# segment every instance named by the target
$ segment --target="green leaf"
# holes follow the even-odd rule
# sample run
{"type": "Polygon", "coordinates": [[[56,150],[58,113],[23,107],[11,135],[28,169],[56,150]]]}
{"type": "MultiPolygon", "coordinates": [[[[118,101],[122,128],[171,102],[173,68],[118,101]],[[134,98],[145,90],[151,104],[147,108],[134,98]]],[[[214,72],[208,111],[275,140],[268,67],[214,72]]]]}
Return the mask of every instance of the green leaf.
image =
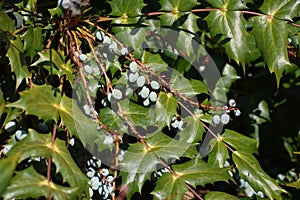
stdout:
{"type": "Polygon", "coordinates": [[[51,86],[45,85],[41,86],[37,85],[33,85],[33,89],[25,91],[20,93],[20,99],[14,103],[8,104],[7,103],[7,107],[17,107],[26,110],[26,114],[30,114],[35,115],[42,119],[46,121],[51,119],[58,120],[58,113],[59,103],[61,98],[59,93],[56,94],[56,92],[52,90],[51,86]]]}
{"type": "Polygon", "coordinates": [[[16,87],[17,87],[21,84],[22,80],[30,75],[27,67],[25,61],[24,55],[24,51],[23,44],[19,36],[16,36],[14,40],[10,40],[10,43],[9,48],[6,55],[9,59],[12,71],[15,72],[16,78],[16,87]]]}
{"type": "Polygon", "coordinates": [[[267,65],[271,73],[275,73],[276,78],[277,82],[277,88],[279,85],[279,83],[282,76],[282,73],[286,67],[288,67],[290,64],[288,57],[287,47],[288,43],[288,31],[287,22],[273,18],[269,18],[265,16],[257,16],[259,17],[254,17],[254,21],[253,32],[256,39],[257,45],[262,54],[267,65]],[[285,29],[287,31],[281,31],[285,29]]]}
{"type": "Polygon", "coordinates": [[[128,128],[124,123],[124,119],[123,119],[115,112],[109,108],[106,107],[106,108],[100,110],[100,114],[99,119],[104,125],[109,126],[110,130],[114,131],[115,130],[119,130],[117,131],[122,132],[124,133],[128,132],[128,128]]]}
{"type": "Polygon", "coordinates": [[[167,125],[168,126],[169,126],[172,119],[177,113],[177,111],[178,103],[175,97],[173,97],[172,93],[170,93],[160,92],[155,107],[156,118],[156,122],[161,124],[162,123],[167,125]]]}
{"type": "Polygon", "coordinates": [[[183,194],[187,191],[185,183],[186,183],[194,187],[198,185],[204,186],[205,184],[212,183],[219,181],[226,181],[231,179],[227,169],[223,168],[213,168],[200,159],[199,155],[191,160],[182,164],[174,165],[173,164],[172,168],[178,176],[178,178],[169,173],[164,173],[157,182],[155,189],[152,193],[155,199],[183,199],[183,194]]]}
{"type": "Polygon", "coordinates": [[[37,157],[41,156],[45,158],[51,157],[56,166],[56,172],[61,173],[64,181],[66,182],[72,187],[77,189],[78,195],[80,197],[82,193],[88,194],[88,180],[78,167],[67,149],[64,141],[57,139],[52,147],[52,139],[51,135],[46,135],[40,134],[30,128],[28,134],[24,139],[20,141],[9,151],[8,156],[14,156],[20,152],[20,162],[26,159],[33,157],[37,157]],[[26,151],[23,150],[26,149],[26,151]]]}
{"type": "Polygon", "coordinates": [[[261,191],[262,191],[264,195],[268,196],[271,199],[275,199],[280,200],[282,199],[281,194],[282,193],[286,193],[286,191],[281,188],[277,185],[276,181],[274,180],[266,174],[260,166],[259,162],[256,159],[251,153],[246,152],[242,150],[243,151],[234,151],[232,155],[233,160],[239,171],[239,175],[248,182],[251,186],[256,192],[261,191]]]}
{"type": "Polygon", "coordinates": [[[180,11],[191,11],[192,8],[199,4],[198,2],[197,4],[197,0],[160,0],[159,2],[161,6],[161,10],[166,11],[173,11],[174,13],[180,11]]]}
{"type": "Polygon", "coordinates": [[[115,16],[124,16],[133,17],[139,16],[142,14],[141,12],[143,8],[145,5],[143,2],[143,0],[112,0],[110,3],[110,4],[112,11],[110,14],[110,15],[115,16]]]}
{"type": "Polygon", "coordinates": [[[13,32],[15,28],[15,24],[13,20],[2,10],[0,12],[0,31],[5,32],[7,32],[12,33],[13,32]]]}
{"type": "Polygon", "coordinates": [[[121,175],[123,181],[122,184],[128,185],[130,191],[127,197],[130,199],[133,193],[137,192],[141,192],[142,187],[145,181],[151,177],[151,173],[156,170],[159,163],[159,158],[167,161],[170,160],[177,159],[181,156],[190,156],[197,154],[195,145],[189,144],[175,140],[160,132],[150,136],[145,141],[149,148],[148,150],[143,144],[139,143],[131,145],[128,151],[125,155],[123,160],[120,164],[121,170],[120,177],[121,175]]]}
{"type": "Polygon", "coordinates": [[[295,182],[286,184],[286,186],[291,187],[293,187],[299,189],[300,187],[300,179],[299,179],[295,182]]]}
{"type": "Polygon", "coordinates": [[[257,108],[253,110],[251,114],[248,116],[254,120],[255,120],[256,124],[262,124],[267,122],[271,122],[270,112],[268,104],[265,100],[260,101],[257,108]]]}
{"type": "Polygon", "coordinates": [[[75,195],[78,188],[71,188],[58,185],[52,182],[48,185],[47,178],[37,173],[33,167],[30,167],[17,173],[13,179],[11,185],[7,189],[3,195],[4,199],[10,199],[14,198],[21,199],[33,198],[37,199],[40,197],[46,197],[50,194],[53,199],[60,199],[64,200],[80,198],[82,196],[75,195]]]}
{"type": "Polygon", "coordinates": [[[185,118],[183,120],[186,125],[182,131],[181,130],[179,134],[180,138],[180,141],[184,141],[187,143],[195,143],[200,141],[201,139],[202,141],[203,132],[204,134],[205,130],[203,126],[200,121],[200,117],[195,117],[189,116],[185,118]]]}
{"type": "MultiPolygon", "coordinates": [[[[161,57],[159,54],[154,54],[147,51],[144,51],[143,54],[141,61],[143,63],[148,67],[154,72],[158,73],[158,74],[162,72],[167,71],[168,65],[161,57]]],[[[153,46],[149,46],[149,48],[152,48],[157,49],[157,46],[151,47],[153,46]]]]}
{"type": "Polygon", "coordinates": [[[280,19],[288,20],[292,21],[292,18],[296,17],[298,14],[300,10],[300,2],[297,0],[286,0],[284,1],[264,1],[262,7],[261,5],[260,10],[265,14],[267,14],[273,17],[280,19]]]}
{"type": "Polygon", "coordinates": [[[243,17],[242,12],[238,11],[217,10],[215,11],[211,11],[207,17],[205,18],[208,24],[210,31],[214,37],[218,34],[223,34],[222,40],[229,40],[223,45],[225,49],[226,53],[230,59],[232,59],[238,63],[241,63],[245,72],[245,65],[247,53],[249,52],[249,49],[247,41],[247,32],[244,25],[246,21],[243,17]]]}
{"type": "Polygon", "coordinates": [[[115,36],[119,41],[126,44],[130,47],[137,49],[137,48],[142,49],[143,45],[142,44],[146,41],[147,31],[146,29],[142,28],[137,28],[135,29],[131,27],[123,27],[121,26],[122,29],[120,31],[120,27],[115,27],[113,30],[116,35],[115,36]]]}
{"type": "Polygon", "coordinates": [[[36,52],[39,51],[41,51],[43,49],[43,45],[42,28],[40,27],[36,27],[30,26],[27,30],[22,37],[24,41],[24,47],[25,55],[26,55],[30,56],[31,60],[36,56],[36,52]]]}
{"type": "Polygon", "coordinates": [[[9,185],[14,174],[15,169],[17,165],[19,157],[19,154],[17,154],[15,155],[10,157],[4,158],[3,157],[0,161],[0,172],[1,170],[0,177],[0,181],[1,179],[0,186],[0,194],[3,194],[7,187],[9,185]]]}
{"type": "Polygon", "coordinates": [[[218,199],[227,200],[239,200],[239,198],[237,198],[237,197],[224,192],[219,192],[215,191],[213,192],[209,192],[209,193],[205,195],[204,199],[207,200],[214,200],[218,199]]]}
{"type": "Polygon", "coordinates": [[[221,135],[220,138],[223,141],[229,144],[237,150],[242,150],[251,153],[257,153],[258,148],[258,144],[256,140],[252,138],[245,136],[232,130],[226,129],[225,128],[224,134],[221,135]]]}
{"type": "Polygon", "coordinates": [[[208,0],[206,1],[212,5],[212,7],[217,8],[221,8],[231,10],[238,10],[247,8],[244,2],[243,4],[241,0],[222,0],[218,1],[212,0],[208,0]]]}
{"type": "Polygon", "coordinates": [[[208,164],[212,166],[213,167],[223,168],[227,159],[229,159],[229,155],[228,150],[226,146],[222,140],[223,139],[219,136],[216,140],[215,138],[210,141],[212,148],[209,154],[208,160],[208,164]]]}

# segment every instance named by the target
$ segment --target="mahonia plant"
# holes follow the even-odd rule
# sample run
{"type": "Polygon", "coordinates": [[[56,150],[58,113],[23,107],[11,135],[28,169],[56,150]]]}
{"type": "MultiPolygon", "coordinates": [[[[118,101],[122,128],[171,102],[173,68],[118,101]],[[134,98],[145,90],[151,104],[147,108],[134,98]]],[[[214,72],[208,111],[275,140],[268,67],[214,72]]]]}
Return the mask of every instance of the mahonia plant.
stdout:
{"type": "Polygon", "coordinates": [[[294,65],[289,59],[289,55],[295,55],[295,49],[289,43],[289,35],[297,34],[299,26],[295,20],[299,18],[299,0],[274,1],[236,0],[159,0],[155,1],[139,0],[83,1],[79,0],[39,1],[35,0],[17,1],[6,1],[0,2],[1,82],[0,111],[1,119],[0,194],[3,199],[25,199],[29,198],[58,199],[141,199],[145,198],[160,199],[237,199],[241,196],[275,199],[282,199],[287,191],[263,170],[258,160],[258,141],[229,128],[231,123],[244,114],[234,96],[227,98],[231,86],[245,74],[254,61],[261,60],[273,75],[278,88],[285,70],[294,65]],[[235,192],[227,191],[226,187],[235,187],[235,192]]]}

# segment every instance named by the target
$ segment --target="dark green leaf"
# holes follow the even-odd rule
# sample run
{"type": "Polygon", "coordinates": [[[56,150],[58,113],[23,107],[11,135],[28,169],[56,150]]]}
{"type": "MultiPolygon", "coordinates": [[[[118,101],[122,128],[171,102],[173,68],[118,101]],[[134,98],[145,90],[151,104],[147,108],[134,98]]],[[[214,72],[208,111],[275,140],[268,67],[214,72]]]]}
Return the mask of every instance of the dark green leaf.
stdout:
{"type": "Polygon", "coordinates": [[[260,10],[265,14],[267,14],[273,17],[280,19],[288,20],[292,20],[292,18],[296,17],[300,10],[300,2],[297,0],[287,0],[283,1],[264,1],[262,7],[261,5],[260,10]]]}
{"type": "Polygon", "coordinates": [[[249,117],[255,120],[256,124],[262,124],[271,121],[270,112],[268,105],[269,104],[265,101],[263,100],[260,102],[259,103],[257,108],[253,110],[253,113],[249,114],[249,117]]]}
{"type": "Polygon", "coordinates": [[[215,36],[218,34],[223,34],[222,40],[228,40],[224,45],[227,54],[230,60],[231,58],[238,63],[241,63],[245,71],[245,67],[246,57],[249,50],[247,39],[248,33],[247,33],[244,25],[246,21],[243,17],[242,13],[239,11],[231,11],[217,10],[215,11],[211,11],[207,17],[205,18],[208,23],[209,29],[213,36],[215,36]]]}
{"type": "Polygon", "coordinates": [[[37,51],[41,51],[43,48],[43,41],[42,32],[42,28],[38,27],[34,28],[33,26],[30,26],[27,30],[22,37],[24,41],[24,50],[26,55],[30,56],[30,57],[32,60],[35,56],[37,51]]]}
{"type": "Polygon", "coordinates": [[[251,153],[246,152],[242,150],[243,151],[235,151],[232,156],[233,160],[239,171],[239,175],[248,182],[251,186],[256,192],[261,191],[267,196],[271,199],[275,199],[280,200],[282,199],[281,194],[287,192],[281,188],[277,185],[276,181],[274,180],[266,174],[260,166],[259,162],[256,159],[251,153]]]}
{"type": "Polygon", "coordinates": [[[210,144],[212,149],[209,154],[208,160],[208,164],[212,166],[212,167],[216,167],[223,168],[225,163],[228,158],[229,160],[229,155],[228,150],[226,146],[222,140],[221,136],[219,136],[216,140],[215,138],[210,141],[210,144]]]}
{"type": "Polygon", "coordinates": [[[204,134],[205,130],[203,126],[200,121],[200,118],[195,116],[196,117],[189,116],[185,118],[183,120],[186,125],[182,131],[181,130],[179,134],[180,138],[180,141],[184,141],[187,143],[195,143],[200,141],[201,139],[202,141],[203,132],[204,134]]]}
{"type": "Polygon", "coordinates": [[[240,0],[223,0],[219,1],[211,0],[207,0],[207,2],[208,2],[215,8],[221,8],[231,10],[237,10],[244,9],[246,8],[246,4],[244,3],[240,0]]]}
{"type": "Polygon", "coordinates": [[[109,126],[110,130],[115,131],[113,130],[117,130],[122,133],[122,132],[124,133],[128,132],[128,128],[125,124],[123,119],[119,116],[118,116],[116,112],[115,112],[109,108],[105,108],[100,110],[100,115],[99,119],[104,125],[109,126]]]}
{"type": "Polygon", "coordinates": [[[220,192],[214,191],[215,192],[210,192],[207,194],[206,194],[204,199],[207,200],[214,200],[218,199],[227,200],[238,200],[240,199],[232,195],[228,194],[224,192],[220,192]]]}
{"type": "Polygon", "coordinates": [[[273,18],[269,18],[265,16],[260,16],[254,18],[253,32],[256,39],[257,45],[262,54],[267,65],[271,73],[275,73],[276,78],[277,82],[277,86],[279,86],[279,82],[282,76],[282,73],[286,67],[290,65],[288,57],[287,47],[288,41],[288,31],[281,31],[284,30],[288,30],[287,23],[284,21],[273,18]]]}
{"type": "MultiPolygon", "coordinates": [[[[154,72],[158,73],[158,74],[162,72],[167,71],[168,65],[161,57],[159,54],[154,54],[147,51],[145,51],[143,52],[142,63],[144,63],[148,67],[154,72]]],[[[155,47],[150,46],[150,48],[152,48],[156,49],[157,47],[158,46],[153,46],[155,47]]]]}

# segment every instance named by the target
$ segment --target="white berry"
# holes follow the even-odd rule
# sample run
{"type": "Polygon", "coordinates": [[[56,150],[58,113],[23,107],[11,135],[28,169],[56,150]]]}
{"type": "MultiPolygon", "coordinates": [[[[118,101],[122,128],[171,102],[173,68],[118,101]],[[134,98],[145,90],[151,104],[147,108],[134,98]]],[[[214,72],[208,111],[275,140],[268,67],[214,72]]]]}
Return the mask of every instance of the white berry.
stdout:
{"type": "Polygon", "coordinates": [[[224,124],[228,124],[230,120],[230,116],[226,113],[223,113],[221,116],[221,122],[224,124]]]}
{"type": "Polygon", "coordinates": [[[230,99],[228,103],[230,105],[228,106],[235,107],[236,105],[236,101],[234,99],[230,99]]]}
{"type": "Polygon", "coordinates": [[[15,136],[16,140],[20,140],[24,139],[27,135],[27,133],[23,130],[18,130],[15,132],[15,136]]]}
{"type": "Polygon", "coordinates": [[[138,78],[139,77],[138,72],[134,73],[130,73],[128,77],[129,82],[135,82],[138,78]]]}
{"type": "Polygon", "coordinates": [[[150,101],[155,102],[157,101],[157,94],[156,93],[152,91],[151,93],[150,91],[149,97],[150,101]]]}
{"type": "Polygon", "coordinates": [[[213,115],[212,120],[214,124],[219,124],[221,120],[219,115],[213,115]]]}
{"type": "Polygon", "coordinates": [[[118,89],[114,89],[112,92],[112,97],[113,97],[118,100],[122,99],[122,92],[118,89]]]}
{"type": "Polygon", "coordinates": [[[104,32],[100,31],[99,30],[96,34],[96,38],[100,41],[104,41],[103,40],[105,36],[104,32]]]}
{"type": "Polygon", "coordinates": [[[145,84],[146,80],[144,76],[139,76],[136,82],[138,87],[141,87],[145,84]]]}
{"type": "Polygon", "coordinates": [[[108,45],[112,43],[111,39],[107,36],[105,36],[103,40],[103,44],[108,45]]]}
{"type": "Polygon", "coordinates": [[[130,71],[134,73],[137,72],[138,68],[138,64],[134,61],[130,63],[129,66],[130,71]]]}
{"type": "Polygon", "coordinates": [[[158,82],[156,81],[151,81],[151,83],[150,84],[152,89],[157,90],[161,87],[160,86],[158,82]]]}
{"type": "Polygon", "coordinates": [[[150,93],[149,87],[148,89],[145,85],[140,92],[139,95],[143,98],[145,99],[146,98],[149,96],[149,91],[150,93]]]}
{"type": "Polygon", "coordinates": [[[123,56],[128,54],[128,49],[124,47],[123,48],[122,47],[120,51],[121,55],[123,55],[123,56]]]}
{"type": "Polygon", "coordinates": [[[149,106],[150,102],[148,97],[143,103],[144,106],[149,106]]]}
{"type": "Polygon", "coordinates": [[[91,66],[89,65],[84,65],[84,71],[88,74],[92,74],[93,72],[93,70],[91,66]]]}
{"type": "Polygon", "coordinates": [[[109,46],[110,47],[108,47],[110,52],[112,52],[116,53],[116,52],[118,48],[117,43],[116,42],[112,42],[109,46]]]}
{"type": "Polygon", "coordinates": [[[84,54],[80,54],[79,57],[79,59],[83,62],[87,60],[87,56],[84,54]]]}
{"type": "Polygon", "coordinates": [[[241,115],[241,111],[239,109],[235,109],[237,110],[234,110],[234,113],[236,117],[240,116],[241,115]]]}
{"type": "Polygon", "coordinates": [[[11,121],[7,123],[4,128],[7,132],[11,132],[15,130],[16,128],[16,123],[13,121],[11,121]]]}

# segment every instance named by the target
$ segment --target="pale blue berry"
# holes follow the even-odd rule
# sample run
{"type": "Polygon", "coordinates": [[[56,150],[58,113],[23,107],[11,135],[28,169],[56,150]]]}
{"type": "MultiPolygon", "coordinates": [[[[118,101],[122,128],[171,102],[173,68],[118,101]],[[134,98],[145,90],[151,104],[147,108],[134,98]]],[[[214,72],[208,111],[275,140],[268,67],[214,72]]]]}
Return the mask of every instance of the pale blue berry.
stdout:
{"type": "Polygon", "coordinates": [[[228,103],[230,107],[235,107],[236,105],[236,101],[234,99],[230,99],[228,103]]]}
{"type": "Polygon", "coordinates": [[[143,76],[139,76],[136,82],[136,83],[138,87],[142,87],[145,83],[146,82],[146,78],[143,76]]]}
{"type": "Polygon", "coordinates": [[[100,31],[99,30],[96,34],[96,38],[100,41],[104,41],[103,40],[105,36],[104,32],[100,31]]]}
{"type": "Polygon", "coordinates": [[[121,55],[123,55],[123,56],[128,54],[128,49],[124,47],[123,48],[122,47],[120,51],[121,55]]]}
{"type": "Polygon", "coordinates": [[[139,93],[140,96],[145,99],[146,98],[149,96],[149,91],[150,93],[149,87],[148,89],[145,85],[139,93]]]}
{"type": "Polygon", "coordinates": [[[130,73],[128,77],[129,82],[133,82],[132,83],[136,81],[138,78],[139,77],[138,72],[134,73],[130,73]]]}
{"type": "Polygon", "coordinates": [[[234,113],[236,117],[240,116],[241,115],[241,111],[239,109],[235,109],[237,110],[234,110],[234,113]]]}
{"type": "Polygon", "coordinates": [[[118,89],[114,89],[112,92],[112,97],[113,97],[118,100],[122,99],[122,92],[118,89]]]}
{"type": "Polygon", "coordinates": [[[157,90],[161,87],[160,86],[158,82],[153,80],[154,81],[151,81],[150,85],[152,89],[157,90]]]}
{"type": "Polygon", "coordinates": [[[130,63],[129,66],[130,71],[134,73],[138,71],[138,64],[134,61],[130,63]]]}
{"type": "Polygon", "coordinates": [[[157,101],[157,94],[156,93],[152,91],[151,93],[150,91],[149,97],[150,101],[155,102],[157,101]]]}
{"type": "Polygon", "coordinates": [[[83,62],[87,60],[87,55],[85,54],[80,54],[79,57],[79,59],[83,62]]]}
{"type": "Polygon", "coordinates": [[[221,116],[221,122],[224,124],[228,124],[230,120],[230,116],[226,113],[223,113],[221,116]]]}
{"type": "Polygon", "coordinates": [[[218,115],[213,115],[212,120],[214,124],[219,124],[221,121],[220,116],[218,115]]]}

